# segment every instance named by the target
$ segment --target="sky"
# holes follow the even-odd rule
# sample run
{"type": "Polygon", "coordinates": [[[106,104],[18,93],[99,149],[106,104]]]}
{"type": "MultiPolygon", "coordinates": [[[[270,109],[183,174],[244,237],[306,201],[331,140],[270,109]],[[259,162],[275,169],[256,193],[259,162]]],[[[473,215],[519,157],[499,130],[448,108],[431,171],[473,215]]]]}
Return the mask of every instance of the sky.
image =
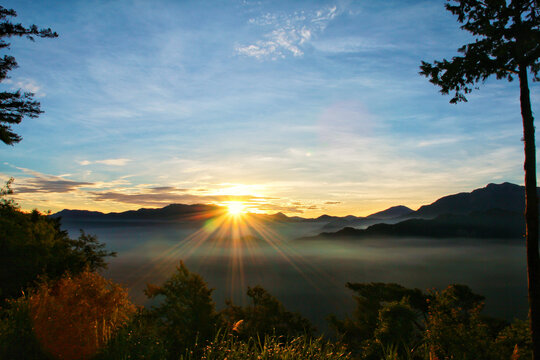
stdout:
{"type": "MultiPolygon", "coordinates": [[[[472,40],[440,0],[334,1],[33,1],[3,1],[3,6],[18,11],[14,22],[54,29],[60,36],[55,39],[11,39],[10,53],[20,64],[0,86],[4,90],[33,91],[44,112],[38,119],[26,119],[13,129],[24,138],[14,146],[0,145],[0,182],[14,177],[14,199],[26,210],[88,209],[106,212],[161,207],[171,203],[224,203],[241,200],[250,211],[313,217],[323,214],[363,216],[399,204],[415,209],[448,194],[471,190],[493,183],[523,183],[523,150],[518,83],[489,79],[470,95],[467,103],[454,104],[423,76],[418,75],[420,62],[454,57],[458,47],[472,40]]],[[[530,83],[533,112],[538,113],[540,98],[538,83],[530,83]]]]}

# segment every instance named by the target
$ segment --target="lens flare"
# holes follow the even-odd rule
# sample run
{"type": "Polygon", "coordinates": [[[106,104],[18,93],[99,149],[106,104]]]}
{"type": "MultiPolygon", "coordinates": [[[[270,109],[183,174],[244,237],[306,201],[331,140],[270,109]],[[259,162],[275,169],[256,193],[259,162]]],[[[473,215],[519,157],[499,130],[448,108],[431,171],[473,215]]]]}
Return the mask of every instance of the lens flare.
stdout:
{"type": "MultiPolygon", "coordinates": [[[[179,230],[177,240],[168,246],[159,249],[147,264],[132,272],[126,281],[132,289],[136,288],[142,294],[142,289],[150,282],[155,282],[157,278],[165,280],[179,260],[188,260],[193,257],[197,268],[202,269],[222,266],[218,262],[226,263],[225,291],[230,299],[246,301],[243,290],[247,285],[247,271],[253,276],[252,269],[263,268],[269,269],[271,264],[275,263],[271,256],[276,256],[285,264],[298,274],[322,296],[329,296],[321,286],[322,282],[341,285],[341,281],[312,264],[296,246],[277,229],[284,225],[270,216],[247,212],[249,205],[239,201],[229,201],[223,203],[216,211],[202,214],[192,217],[190,223],[199,225],[188,235],[179,230]]],[[[152,249],[147,249],[150,255],[152,249]]],[[[161,243],[156,241],[155,246],[161,243]]]]}
{"type": "Polygon", "coordinates": [[[244,204],[240,202],[231,202],[227,204],[228,212],[231,215],[237,216],[244,213],[246,208],[244,204]]]}

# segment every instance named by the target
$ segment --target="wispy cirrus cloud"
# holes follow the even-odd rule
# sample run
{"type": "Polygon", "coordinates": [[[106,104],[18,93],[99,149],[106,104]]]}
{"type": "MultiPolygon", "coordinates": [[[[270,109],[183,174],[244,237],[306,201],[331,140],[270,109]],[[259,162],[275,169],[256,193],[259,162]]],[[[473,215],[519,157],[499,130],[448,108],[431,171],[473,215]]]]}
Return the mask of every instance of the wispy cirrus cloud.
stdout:
{"type": "Polygon", "coordinates": [[[423,141],[418,142],[417,147],[422,148],[420,147],[425,147],[441,145],[453,144],[457,143],[461,141],[469,140],[473,139],[469,136],[456,136],[454,137],[446,137],[431,139],[421,140],[423,141]]]}
{"type": "Polygon", "coordinates": [[[399,46],[391,43],[382,42],[365,36],[349,36],[349,37],[326,39],[312,42],[313,47],[318,50],[323,52],[335,54],[342,53],[359,53],[394,50],[399,49],[399,46]]]}
{"type": "Polygon", "coordinates": [[[29,92],[34,94],[38,98],[46,96],[46,93],[42,91],[42,86],[38,84],[35,80],[28,78],[22,78],[18,80],[6,79],[5,83],[11,85],[12,90],[22,90],[22,92],[29,92]]]}
{"type": "Polygon", "coordinates": [[[86,166],[92,164],[101,164],[111,166],[123,166],[127,164],[127,163],[131,161],[131,159],[123,158],[116,158],[112,159],[97,160],[93,161],[85,160],[79,161],[79,165],[86,166]]]}
{"type": "Polygon", "coordinates": [[[171,188],[168,190],[163,189],[156,191],[155,188],[134,193],[130,193],[117,191],[97,192],[89,192],[95,201],[112,201],[120,203],[133,204],[141,206],[164,206],[173,203],[195,204],[196,203],[215,203],[237,201],[246,203],[259,202],[267,200],[267,198],[248,195],[200,195],[183,192],[186,189],[179,189],[171,188]]]}
{"type": "Polygon", "coordinates": [[[327,24],[337,16],[339,12],[336,5],[327,8],[311,12],[303,11],[290,14],[276,14],[268,13],[257,18],[250,19],[248,23],[258,26],[268,28],[268,32],[264,34],[262,39],[250,44],[236,47],[236,51],[238,54],[261,59],[268,58],[274,60],[291,55],[298,57],[304,54],[302,48],[304,44],[311,40],[313,35],[323,31],[327,26],[327,24]]]}
{"type": "Polygon", "coordinates": [[[15,186],[16,192],[17,194],[30,193],[69,193],[84,187],[92,187],[96,184],[89,182],[84,182],[69,180],[58,177],[51,177],[49,178],[31,178],[23,180],[23,185],[19,186],[15,186]]]}
{"type": "Polygon", "coordinates": [[[96,209],[104,209],[103,205],[97,205],[105,203],[112,209],[129,209],[141,207],[163,207],[172,203],[193,204],[216,204],[221,205],[231,202],[243,202],[247,208],[256,211],[283,212],[291,214],[301,214],[307,211],[321,209],[318,205],[311,202],[291,201],[290,199],[264,195],[257,195],[241,191],[250,187],[237,184],[213,184],[214,189],[188,188],[171,185],[137,184],[131,184],[127,179],[123,178],[106,182],[77,181],[65,178],[71,174],[60,176],[45,174],[26,168],[16,168],[30,176],[18,178],[14,187],[16,199],[40,203],[55,199],[64,205],[56,210],[67,208],[75,202],[84,202],[88,204],[96,204],[96,209]]]}
{"type": "Polygon", "coordinates": [[[300,214],[304,213],[305,209],[309,209],[309,206],[294,205],[280,205],[276,204],[266,203],[267,204],[258,205],[257,208],[258,210],[274,212],[276,211],[281,212],[300,214]]]}
{"type": "Polygon", "coordinates": [[[89,188],[87,187],[95,188],[97,184],[92,182],[76,181],[64,178],[69,174],[62,176],[57,176],[45,174],[26,168],[12,166],[21,172],[31,175],[31,177],[23,177],[17,179],[14,185],[15,192],[16,194],[35,193],[64,193],[62,194],[73,192],[81,188],[89,188]]]}
{"type": "MultiPolygon", "coordinates": [[[[16,195],[37,193],[42,194],[59,194],[76,193],[83,194],[88,190],[108,189],[121,187],[129,184],[125,176],[115,180],[109,181],[79,181],[68,179],[72,174],[55,175],[47,174],[27,168],[14,166],[6,162],[3,164],[18,170],[23,173],[31,176],[17,176],[16,180],[13,186],[16,195]]],[[[0,173],[0,178],[7,179],[6,175],[0,173]]]]}

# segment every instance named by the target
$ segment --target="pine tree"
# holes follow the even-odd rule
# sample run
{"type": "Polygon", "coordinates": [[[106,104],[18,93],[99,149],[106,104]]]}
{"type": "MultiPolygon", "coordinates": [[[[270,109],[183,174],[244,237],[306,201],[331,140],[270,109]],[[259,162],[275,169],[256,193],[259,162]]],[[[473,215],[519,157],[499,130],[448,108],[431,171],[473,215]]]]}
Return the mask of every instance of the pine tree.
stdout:
{"type": "MultiPolygon", "coordinates": [[[[21,92],[20,89],[16,91],[4,91],[0,92],[0,140],[9,145],[19,142],[22,138],[12,130],[12,125],[20,123],[24,117],[36,118],[43,112],[40,107],[40,103],[33,98],[34,94],[30,92],[21,92]]],[[[6,41],[7,38],[16,37],[26,37],[34,42],[34,37],[49,38],[53,38],[59,36],[49,28],[45,29],[39,29],[35,24],[25,28],[22,24],[14,24],[7,19],[10,17],[16,17],[17,15],[13,9],[6,9],[0,6],[0,49],[6,50],[10,48],[10,43],[6,41]]],[[[14,57],[9,55],[4,55],[0,60],[0,83],[8,78],[7,73],[18,66],[14,57]]]]}

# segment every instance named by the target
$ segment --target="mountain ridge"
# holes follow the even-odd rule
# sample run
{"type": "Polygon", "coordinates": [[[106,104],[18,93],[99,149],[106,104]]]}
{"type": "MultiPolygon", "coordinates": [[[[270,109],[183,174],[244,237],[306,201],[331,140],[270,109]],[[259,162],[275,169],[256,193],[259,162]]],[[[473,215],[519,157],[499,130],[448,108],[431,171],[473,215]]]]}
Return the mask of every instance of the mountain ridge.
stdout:
{"type": "Polygon", "coordinates": [[[421,206],[419,209],[406,216],[411,217],[432,218],[445,213],[465,214],[472,211],[484,211],[495,208],[517,212],[523,212],[525,207],[525,187],[507,182],[499,184],[489,183],[485,187],[476,189],[470,192],[462,192],[442,197],[430,204],[421,206]]]}
{"type": "MultiPolygon", "coordinates": [[[[351,215],[341,217],[324,214],[315,218],[304,218],[297,216],[290,217],[280,212],[273,214],[258,214],[250,213],[246,215],[263,221],[275,223],[290,223],[307,222],[319,226],[325,237],[341,235],[341,230],[346,228],[366,230],[382,222],[385,226],[373,228],[366,233],[372,233],[377,229],[388,232],[388,226],[396,225],[391,232],[403,230],[405,225],[398,225],[403,222],[412,219],[436,220],[432,223],[412,222],[418,226],[443,226],[441,215],[459,215],[463,217],[471,213],[483,214],[486,219],[482,220],[480,215],[473,217],[479,224],[494,216],[488,212],[494,209],[499,209],[512,218],[517,214],[522,217],[525,199],[523,186],[506,182],[499,184],[491,183],[482,188],[475,189],[470,192],[463,192],[449,195],[439,198],[432,203],[422,206],[415,211],[403,205],[393,206],[387,209],[362,217],[351,215]]],[[[210,218],[222,215],[227,212],[227,208],[222,206],[205,204],[171,204],[161,208],[143,208],[121,212],[102,213],[95,211],[65,209],[50,216],[58,217],[67,222],[83,222],[132,223],[144,224],[177,223],[198,225],[210,218]]],[[[476,230],[471,229],[473,225],[462,217],[460,221],[454,221],[454,226],[460,226],[469,230],[464,231],[473,234],[476,230]]],[[[512,234],[517,234],[514,219],[513,226],[512,234]]],[[[497,221],[504,222],[504,218],[499,217],[497,221]]],[[[351,234],[356,232],[350,230],[346,230],[351,234]]]]}
{"type": "Polygon", "coordinates": [[[359,239],[367,237],[410,237],[455,238],[459,237],[505,239],[511,238],[516,239],[522,239],[525,231],[525,223],[523,215],[519,213],[500,209],[491,209],[486,211],[472,212],[468,214],[443,214],[431,219],[419,218],[408,219],[394,224],[382,223],[375,224],[363,229],[347,227],[335,232],[323,232],[314,236],[300,238],[300,239],[341,238],[354,238],[359,239]]]}
{"type": "Polygon", "coordinates": [[[353,237],[358,238],[368,236],[422,236],[439,237],[520,238],[524,235],[525,223],[523,213],[525,206],[525,192],[523,186],[506,182],[499,184],[491,183],[482,188],[476,189],[470,192],[463,192],[442,197],[428,205],[423,205],[417,210],[399,218],[394,218],[392,222],[373,224],[364,229],[348,227],[332,232],[323,232],[311,238],[353,237]]]}

